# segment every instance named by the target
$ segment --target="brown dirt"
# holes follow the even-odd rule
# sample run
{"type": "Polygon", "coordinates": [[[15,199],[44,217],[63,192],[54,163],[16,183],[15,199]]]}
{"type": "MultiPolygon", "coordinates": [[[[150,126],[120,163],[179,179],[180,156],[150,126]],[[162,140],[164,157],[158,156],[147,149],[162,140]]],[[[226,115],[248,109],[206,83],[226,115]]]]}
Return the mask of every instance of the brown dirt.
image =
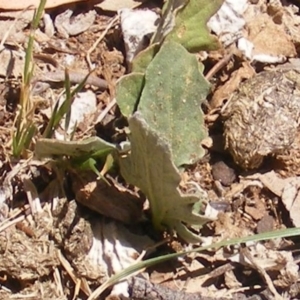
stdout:
{"type": "MultiPolygon", "coordinates": [[[[115,169],[110,175],[111,189],[98,184],[93,173],[79,178],[71,172],[64,174],[54,171],[52,162],[25,161],[12,158],[11,147],[11,131],[15,123],[21,78],[10,77],[1,79],[0,92],[0,172],[1,184],[0,197],[9,199],[8,203],[0,203],[0,299],[71,299],[84,299],[110,275],[105,268],[93,263],[87,255],[92,246],[93,230],[96,222],[109,223],[110,217],[127,224],[125,227],[136,234],[150,236],[156,243],[163,239],[160,233],[155,232],[143,211],[147,206],[143,195],[130,186],[126,185],[115,169]],[[94,210],[81,206],[83,202],[92,200],[97,198],[97,205],[105,205],[104,209],[93,209],[95,202],[85,204],[94,210]],[[41,207],[35,206],[36,198],[40,199],[41,207]],[[123,205],[118,206],[118,192],[123,205]],[[81,178],[92,178],[85,182],[81,178]]],[[[223,85],[238,87],[235,77],[229,85],[227,80],[236,76],[239,69],[248,70],[238,76],[239,80],[250,77],[250,71],[240,61],[240,57],[234,57],[237,63],[230,62],[228,66],[214,76],[225,78],[217,83],[214,89],[220,93],[219,98],[212,96],[214,109],[205,108],[211,137],[217,137],[216,141],[201,161],[187,170],[183,177],[183,190],[187,181],[198,183],[208,194],[212,207],[219,211],[218,219],[206,225],[201,231],[203,236],[213,241],[250,235],[293,226],[289,214],[280,197],[269,190],[258,180],[249,180],[250,173],[240,168],[225,149],[222,141],[223,127],[218,107],[223,105],[224,91],[219,91],[223,85]]],[[[231,248],[188,255],[185,259],[167,262],[145,271],[143,275],[154,284],[172,289],[172,298],[167,298],[168,290],[163,290],[161,299],[178,299],[180,290],[180,299],[190,299],[188,293],[195,293],[195,299],[233,299],[239,295],[241,300],[256,294],[257,299],[271,299],[270,286],[266,278],[270,277],[279,293],[287,295],[287,299],[300,299],[300,289],[292,271],[287,269],[287,261],[297,266],[300,261],[291,257],[299,248],[299,239],[272,241],[263,244],[263,250],[253,249],[242,257],[258,258],[263,261],[268,259],[275,265],[267,275],[255,264],[245,263],[238,256],[244,250],[231,248]],[[274,257],[260,257],[261,253],[274,257]]],[[[108,82],[108,89],[103,92],[93,86],[85,86],[85,90],[91,89],[95,92],[97,101],[97,112],[78,125],[74,139],[96,135],[112,140],[122,139],[122,132],[116,125],[125,123],[117,107],[112,108],[100,123],[96,122],[98,116],[114,97],[116,81],[126,73],[124,50],[120,28],[117,22],[105,35],[90,57],[95,67],[95,74],[108,82]]],[[[88,72],[89,68],[85,58],[87,52],[115,16],[101,11],[90,29],[74,37],[64,38],[55,35],[45,43],[39,42],[38,53],[44,55],[44,59],[34,59],[38,72],[49,72],[65,65],[67,60],[73,61],[68,68],[88,72]]],[[[275,158],[271,156],[265,157],[256,172],[262,174],[274,169],[281,179],[299,175],[299,136],[292,147],[275,158]]],[[[48,121],[50,104],[64,88],[59,84],[48,89],[42,94],[33,98],[35,105],[35,117],[40,134],[48,121]]],[[[185,243],[174,238],[170,241],[167,235],[165,244],[151,253],[152,257],[185,249],[185,243]]],[[[210,56],[206,64],[216,62],[210,56]]],[[[159,299],[155,296],[141,299],[159,299]]],[[[59,12],[53,9],[52,17],[59,12]]],[[[105,299],[107,293],[99,299],[105,299]]]]}

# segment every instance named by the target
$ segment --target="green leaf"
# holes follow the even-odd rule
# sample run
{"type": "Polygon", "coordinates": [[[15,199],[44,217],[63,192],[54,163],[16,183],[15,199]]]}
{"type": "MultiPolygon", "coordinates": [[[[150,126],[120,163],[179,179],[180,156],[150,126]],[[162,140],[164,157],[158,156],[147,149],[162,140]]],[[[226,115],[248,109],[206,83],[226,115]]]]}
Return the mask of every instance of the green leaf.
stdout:
{"type": "Polygon", "coordinates": [[[27,125],[22,127],[21,126],[17,128],[16,132],[13,137],[12,142],[13,156],[19,158],[22,154],[23,151],[29,148],[31,142],[37,131],[35,124],[29,122],[25,124],[27,125]]]}
{"type": "Polygon", "coordinates": [[[109,156],[112,152],[116,151],[116,146],[112,144],[105,141],[98,137],[92,137],[81,141],[65,141],[50,139],[39,139],[36,144],[35,153],[38,158],[42,158],[56,156],[61,157],[65,156],[70,157],[68,161],[71,166],[76,169],[83,170],[90,170],[97,174],[98,178],[102,178],[109,186],[111,184],[105,179],[104,174],[113,166],[112,157],[109,156]],[[100,173],[97,167],[97,162],[105,162],[103,169],[100,173]]]}
{"type": "MultiPolygon", "coordinates": [[[[193,164],[204,156],[204,151],[201,145],[202,140],[207,136],[201,104],[206,97],[209,91],[209,84],[200,72],[202,65],[199,64],[195,56],[187,52],[180,44],[166,41],[146,69],[144,60],[148,61],[150,53],[144,52],[147,57],[145,60],[140,58],[137,60],[134,68],[141,71],[145,69],[145,73],[132,73],[121,78],[117,85],[116,99],[123,115],[129,117],[136,110],[141,111],[149,126],[170,144],[172,153],[176,166],[181,166],[185,164],[193,164]]],[[[153,53],[151,49],[150,54],[151,58],[153,53]]]]}
{"type": "Polygon", "coordinates": [[[199,71],[199,65],[195,56],[189,53],[180,44],[173,42],[165,42],[146,70],[145,77],[145,85],[139,103],[138,110],[142,112],[143,116],[151,128],[170,144],[173,157],[176,166],[194,163],[204,156],[204,151],[201,145],[201,141],[207,136],[201,104],[206,97],[209,91],[209,85],[203,76],[199,71]]]}
{"type": "MultiPolygon", "coordinates": [[[[224,0],[214,0],[210,1],[204,0],[191,0],[184,6],[179,8],[176,17],[175,22],[175,26],[171,32],[167,35],[166,40],[169,40],[180,43],[183,46],[189,51],[195,53],[202,50],[208,51],[209,50],[217,50],[220,46],[217,38],[211,35],[206,25],[211,16],[215,14],[221,6],[224,0]]],[[[168,0],[172,2],[176,0],[174,0],[168,0]]]]}
{"type": "Polygon", "coordinates": [[[37,140],[35,149],[35,153],[38,158],[42,158],[54,156],[69,156],[74,158],[83,157],[89,156],[95,158],[98,156],[100,157],[109,153],[116,149],[116,146],[110,143],[109,143],[98,137],[93,137],[80,141],[65,141],[50,139],[44,139],[44,138],[37,140]]]}
{"type": "Polygon", "coordinates": [[[177,230],[181,237],[188,242],[199,242],[200,238],[194,234],[187,228],[185,224],[192,225],[201,225],[210,220],[194,210],[194,206],[199,204],[204,196],[204,191],[202,195],[190,194],[184,195],[178,188],[181,178],[179,173],[172,160],[170,149],[167,143],[148,125],[139,112],[136,112],[129,120],[131,151],[127,157],[120,157],[120,165],[121,173],[126,181],[140,188],[147,197],[150,202],[153,224],[158,229],[162,229],[166,227],[172,230],[177,230]]]}
{"type": "Polygon", "coordinates": [[[151,43],[155,44],[156,43],[162,43],[162,42],[164,38],[173,28],[175,24],[175,18],[178,10],[184,6],[190,1],[188,0],[167,0],[164,5],[162,11],[162,16],[156,32],[153,36],[151,40],[151,43]]]}
{"type": "Polygon", "coordinates": [[[132,64],[132,72],[137,73],[142,73],[144,74],[148,66],[157,53],[159,49],[159,45],[157,44],[153,44],[146,48],[146,49],[141,51],[136,57],[134,57],[132,64]]]}
{"type": "Polygon", "coordinates": [[[117,83],[116,88],[116,100],[122,114],[127,118],[131,116],[137,107],[144,84],[144,73],[132,73],[122,77],[117,83]]]}

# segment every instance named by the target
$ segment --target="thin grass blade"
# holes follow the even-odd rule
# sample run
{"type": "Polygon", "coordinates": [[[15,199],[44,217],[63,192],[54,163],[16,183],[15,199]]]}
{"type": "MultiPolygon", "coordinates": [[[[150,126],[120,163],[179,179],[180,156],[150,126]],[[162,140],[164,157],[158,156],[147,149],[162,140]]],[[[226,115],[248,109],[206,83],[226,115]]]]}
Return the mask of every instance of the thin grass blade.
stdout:
{"type": "Polygon", "coordinates": [[[88,300],[96,299],[109,287],[119,282],[128,278],[137,272],[139,272],[151,266],[176,258],[184,256],[190,253],[199,252],[210,249],[217,249],[221,247],[235,245],[243,243],[252,242],[256,242],[278,238],[282,238],[296,236],[300,236],[300,228],[288,228],[290,229],[285,229],[268,232],[245,237],[228,240],[226,240],[206,246],[200,247],[187,251],[165,255],[159,257],[146,260],[132,265],[126,268],[122,271],[114,275],[105,282],[99,287],[89,296],[88,300]]]}

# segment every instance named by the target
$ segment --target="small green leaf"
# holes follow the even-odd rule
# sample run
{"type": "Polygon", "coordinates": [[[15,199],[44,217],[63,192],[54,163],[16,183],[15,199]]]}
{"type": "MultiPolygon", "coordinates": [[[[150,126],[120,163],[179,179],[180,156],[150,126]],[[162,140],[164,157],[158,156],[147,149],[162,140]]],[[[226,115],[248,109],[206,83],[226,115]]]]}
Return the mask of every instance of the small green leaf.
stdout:
{"type": "Polygon", "coordinates": [[[159,45],[157,44],[152,44],[147,48],[139,53],[138,54],[133,60],[132,65],[132,72],[137,73],[142,73],[144,74],[148,66],[151,62],[152,60],[155,56],[159,49],[159,45]]]}
{"type": "Polygon", "coordinates": [[[35,151],[36,156],[40,158],[55,156],[69,156],[74,158],[78,157],[93,156],[94,158],[98,156],[102,156],[116,149],[116,146],[110,143],[109,143],[98,137],[93,137],[80,141],[65,141],[50,139],[44,139],[44,138],[37,140],[35,151]]]}
{"type": "Polygon", "coordinates": [[[106,168],[103,170],[102,168],[101,172],[97,169],[97,165],[98,161],[97,162],[96,158],[104,160],[104,158],[108,158],[107,152],[101,152],[96,154],[98,157],[89,156],[76,158],[71,160],[70,162],[72,166],[76,169],[78,169],[84,171],[93,171],[98,177],[98,179],[103,179],[106,183],[106,184],[110,186],[111,185],[106,179],[104,176],[107,171],[109,171],[113,164],[109,166],[105,164],[103,168],[106,168]],[[103,156],[101,158],[100,154],[101,155],[103,156]]]}
{"type": "Polygon", "coordinates": [[[153,224],[158,229],[162,229],[166,227],[172,230],[178,230],[178,233],[188,242],[199,242],[200,238],[194,234],[187,228],[185,224],[192,225],[202,225],[210,220],[202,215],[195,212],[194,205],[200,203],[203,199],[204,195],[189,194],[185,195],[179,190],[179,185],[181,178],[179,173],[172,160],[170,149],[167,143],[158,135],[156,131],[152,130],[143,118],[140,112],[136,112],[129,120],[131,151],[127,157],[120,157],[120,165],[121,173],[126,181],[140,188],[147,197],[150,202],[153,224]]]}
{"type": "Polygon", "coordinates": [[[116,88],[116,100],[120,109],[122,114],[127,118],[132,115],[136,108],[144,85],[144,73],[132,73],[122,77],[117,83],[116,88]]]}
{"type": "MultiPolygon", "coordinates": [[[[206,24],[211,17],[216,13],[221,6],[224,0],[214,0],[210,1],[204,0],[190,0],[186,5],[178,9],[175,21],[175,26],[171,32],[167,35],[166,40],[170,40],[179,43],[189,51],[194,53],[203,50],[207,51],[210,50],[217,50],[220,46],[217,38],[210,34],[206,24]]],[[[175,0],[168,0],[173,1],[175,0]]]]}
{"type": "Polygon", "coordinates": [[[65,141],[50,139],[39,139],[36,144],[35,153],[38,158],[42,158],[56,156],[61,157],[65,156],[70,157],[68,161],[71,166],[76,169],[83,170],[90,170],[94,172],[98,177],[103,179],[108,185],[110,185],[108,181],[104,178],[105,173],[112,167],[113,163],[113,159],[110,154],[116,150],[116,146],[105,141],[98,137],[92,137],[85,140],[79,141],[65,141]],[[97,162],[105,162],[103,169],[101,172],[97,169],[97,162]]]}
{"type": "Polygon", "coordinates": [[[156,43],[162,43],[162,42],[165,37],[173,28],[175,24],[175,18],[178,10],[184,6],[190,1],[188,0],[166,0],[162,10],[162,16],[156,32],[153,36],[151,40],[151,43],[155,44],[156,43]]]}

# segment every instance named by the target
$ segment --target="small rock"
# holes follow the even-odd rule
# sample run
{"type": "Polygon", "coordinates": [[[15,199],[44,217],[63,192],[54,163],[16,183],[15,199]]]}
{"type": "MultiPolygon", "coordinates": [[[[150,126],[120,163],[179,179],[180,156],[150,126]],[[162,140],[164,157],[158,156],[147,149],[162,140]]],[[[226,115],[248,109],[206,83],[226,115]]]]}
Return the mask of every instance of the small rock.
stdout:
{"type": "Polygon", "coordinates": [[[73,12],[71,9],[67,9],[67,10],[60,14],[56,16],[54,23],[55,26],[61,37],[66,38],[77,35],[89,29],[93,24],[96,18],[97,14],[95,10],[92,10],[73,16],[73,12]]]}
{"type": "Polygon", "coordinates": [[[219,161],[213,165],[212,168],[212,175],[214,179],[215,180],[219,181],[225,186],[229,186],[235,181],[236,177],[235,170],[231,168],[222,161],[219,161]]]}
{"type": "Polygon", "coordinates": [[[269,215],[265,215],[257,224],[257,233],[262,233],[272,231],[274,228],[274,219],[273,217],[269,215]]]}

